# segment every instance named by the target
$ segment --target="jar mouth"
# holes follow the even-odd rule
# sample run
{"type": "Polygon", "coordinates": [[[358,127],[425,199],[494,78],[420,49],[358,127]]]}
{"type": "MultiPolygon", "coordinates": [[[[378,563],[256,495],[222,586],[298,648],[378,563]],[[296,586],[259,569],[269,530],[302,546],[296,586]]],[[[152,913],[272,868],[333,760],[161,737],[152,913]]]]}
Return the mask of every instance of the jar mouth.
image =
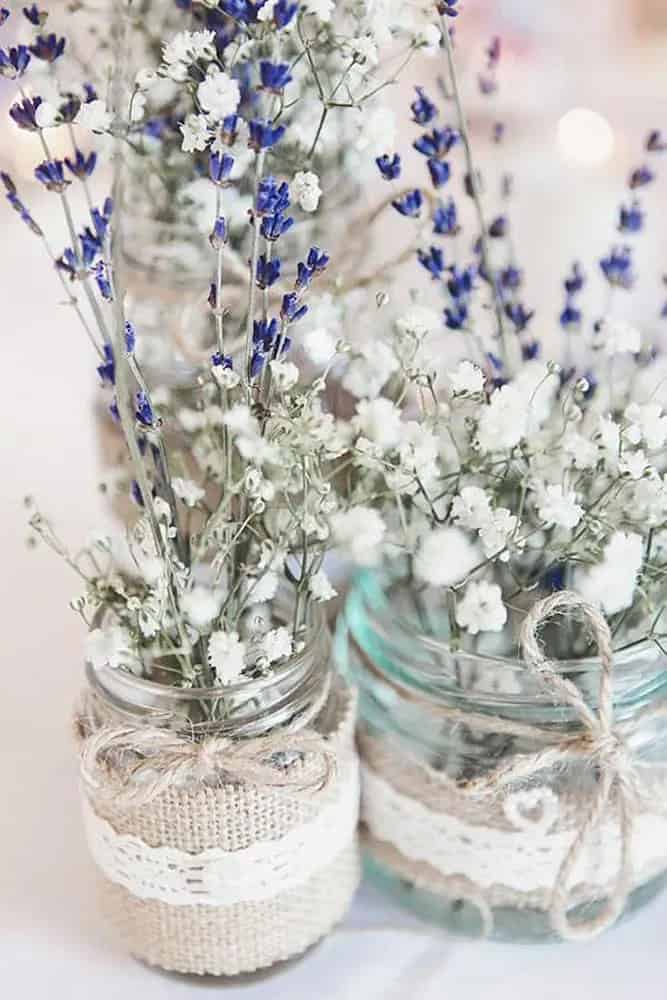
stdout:
{"type": "Polygon", "coordinates": [[[163,696],[168,692],[171,699],[178,701],[191,702],[195,697],[199,700],[217,700],[234,698],[236,696],[253,697],[272,687],[289,681],[291,677],[301,674],[305,666],[312,658],[321,641],[326,625],[326,619],[322,607],[311,604],[305,644],[302,649],[291,655],[287,661],[264,676],[216,686],[181,688],[146,678],[136,676],[127,671],[105,667],[97,670],[90,661],[85,661],[87,674],[94,687],[105,687],[101,680],[104,676],[114,677],[115,684],[121,675],[122,683],[135,692],[163,696]]]}
{"type": "MultiPolygon", "coordinates": [[[[354,578],[346,603],[345,632],[352,643],[351,665],[361,687],[376,682],[385,683],[399,698],[423,702],[474,705],[484,711],[505,715],[518,711],[536,711],[543,720],[561,724],[575,718],[570,707],[555,704],[539,676],[519,655],[515,657],[453,649],[445,639],[431,636],[415,627],[416,622],[401,614],[387,589],[392,580],[378,571],[364,570],[354,578]]],[[[667,659],[653,642],[645,640],[614,656],[614,707],[629,714],[667,688],[667,659]]],[[[553,661],[559,673],[574,682],[591,708],[599,702],[601,663],[599,656],[553,661]]]]}
{"type": "MultiPolygon", "coordinates": [[[[428,652],[453,657],[462,662],[483,663],[503,669],[525,671],[526,666],[518,648],[515,657],[487,652],[453,648],[446,638],[439,638],[424,631],[414,630],[410,622],[393,607],[387,591],[388,578],[372,570],[361,570],[354,578],[353,585],[372,606],[374,611],[386,614],[393,628],[397,626],[402,634],[428,652]]],[[[562,674],[589,672],[601,669],[601,661],[599,655],[567,658],[550,657],[550,662],[555,663],[562,674]]],[[[623,662],[646,656],[650,652],[660,656],[660,650],[651,639],[646,638],[628,644],[614,651],[614,659],[623,662]]],[[[373,622],[376,627],[383,629],[383,621],[379,617],[373,622]]]]}

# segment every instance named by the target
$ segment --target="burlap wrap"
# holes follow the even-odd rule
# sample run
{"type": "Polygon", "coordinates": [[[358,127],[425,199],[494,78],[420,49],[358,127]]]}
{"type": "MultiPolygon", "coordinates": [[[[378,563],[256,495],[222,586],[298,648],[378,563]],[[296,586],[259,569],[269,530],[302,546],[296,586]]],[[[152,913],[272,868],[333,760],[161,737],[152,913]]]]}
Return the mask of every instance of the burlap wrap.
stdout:
{"type": "MultiPolygon", "coordinates": [[[[84,791],[95,822],[108,823],[117,838],[136,838],[148,848],[173,848],[197,861],[197,856],[212,849],[228,853],[227,863],[245,849],[275,845],[279,851],[282,839],[300,830],[312,855],[315,847],[309,841],[311,824],[317,831],[317,817],[347,795],[348,819],[343,821],[339,845],[329,843],[322,856],[329,859],[321,868],[311,863],[309,875],[301,882],[292,862],[288,884],[273,894],[265,890],[257,897],[219,905],[169,902],[130,891],[124,872],[115,877],[99,872],[103,910],[115,926],[128,950],[138,959],[174,972],[231,976],[258,970],[298,955],[322,938],[345,914],[360,879],[357,839],[352,828],[342,837],[342,828],[353,827],[356,799],[349,805],[358,781],[358,764],[354,747],[356,696],[348,687],[336,685],[337,710],[334,722],[324,741],[335,757],[335,776],[326,789],[317,795],[235,781],[172,786],[149,801],[136,806],[116,803],[113,796],[84,791]]],[[[93,855],[100,848],[92,843],[93,855]]]]}

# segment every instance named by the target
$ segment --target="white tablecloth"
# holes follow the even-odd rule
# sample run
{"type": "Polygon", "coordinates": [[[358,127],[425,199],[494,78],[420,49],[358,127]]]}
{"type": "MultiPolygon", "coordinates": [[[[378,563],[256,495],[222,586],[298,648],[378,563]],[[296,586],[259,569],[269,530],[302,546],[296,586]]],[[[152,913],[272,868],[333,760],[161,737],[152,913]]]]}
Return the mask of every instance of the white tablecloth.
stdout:
{"type": "MultiPolygon", "coordinates": [[[[29,551],[25,545],[27,516],[21,498],[31,492],[72,547],[100,524],[104,506],[95,490],[99,472],[91,407],[97,384],[93,354],[64,306],[56,306],[61,293],[55,280],[48,289],[37,243],[2,212],[0,366],[2,589],[2,672],[0,678],[0,988],[1,1000],[156,1000],[201,997],[220,988],[217,983],[191,981],[151,971],[126,956],[107,935],[95,912],[93,873],[82,838],[69,718],[81,678],[81,624],[66,606],[78,583],[66,565],[46,550],[29,551]]],[[[364,886],[344,927],[299,963],[266,980],[227,988],[226,997],[256,1000],[348,1000],[479,999],[489,993],[497,1000],[631,1000],[663,1000],[667,995],[667,896],[624,925],[589,945],[512,946],[460,941],[420,925],[364,886]]]]}

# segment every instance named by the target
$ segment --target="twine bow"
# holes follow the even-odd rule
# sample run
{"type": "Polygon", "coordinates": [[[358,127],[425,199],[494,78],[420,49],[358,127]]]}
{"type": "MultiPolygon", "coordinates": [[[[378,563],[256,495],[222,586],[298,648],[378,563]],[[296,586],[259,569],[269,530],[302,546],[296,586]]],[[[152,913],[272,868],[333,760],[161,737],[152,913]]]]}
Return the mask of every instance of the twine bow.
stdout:
{"type": "Polygon", "coordinates": [[[562,591],[536,602],[524,621],[521,634],[521,647],[526,664],[552,696],[555,703],[572,707],[582,724],[583,731],[535,753],[515,756],[509,763],[466,785],[466,790],[474,794],[493,792],[534,776],[545,770],[564,766],[577,759],[596,766],[598,773],[597,786],[580,827],[561,864],[551,898],[549,913],[553,929],[562,937],[569,940],[591,938],[613,924],[623,910],[633,883],[631,850],[635,816],[642,791],[638,772],[641,762],[632,758],[622,729],[614,725],[612,669],[613,663],[612,639],[609,627],[599,609],[572,592],[562,591]],[[575,684],[560,674],[545,657],[538,636],[540,628],[552,615],[575,609],[584,616],[593,633],[601,663],[597,710],[589,708],[575,684]],[[570,920],[568,910],[571,878],[591,833],[596,829],[607,810],[614,805],[618,816],[621,850],[618,874],[611,894],[595,916],[575,923],[570,920]]]}
{"type": "Polygon", "coordinates": [[[105,727],[86,733],[85,719],[77,719],[79,731],[85,733],[80,752],[80,766],[84,784],[92,795],[113,798],[115,804],[130,808],[145,804],[169,789],[193,782],[216,781],[240,782],[275,789],[285,789],[297,794],[317,794],[329,788],[335,776],[335,755],[323,737],[312,731],[291,732],[285,729],[263,737],[241,740],[213,736],[197,740],[172,731],[151,726],[105,727]]]}

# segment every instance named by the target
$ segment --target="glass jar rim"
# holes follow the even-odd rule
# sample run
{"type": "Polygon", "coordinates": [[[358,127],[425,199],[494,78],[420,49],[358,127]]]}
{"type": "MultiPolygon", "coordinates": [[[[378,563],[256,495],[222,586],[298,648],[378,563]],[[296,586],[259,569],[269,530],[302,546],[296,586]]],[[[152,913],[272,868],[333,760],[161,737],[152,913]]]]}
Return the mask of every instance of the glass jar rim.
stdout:
{"type": "MultiPolygon", "coordinates": [[[[487,665],[507,670],[526,670],[526,662],[518,650],[516,656],[511,656],[453,648],[447,641],[414,629],[408,629],[404,616],[392,609],[386,585],[388,577],[380,571],[367,568],[357,572],[352,580],[351,589],[357,589],[364,599],[372,599],[375,609],[391,613],[392,627],[398,627],[403,634],[428,652],[456,658],[460,661],[487,665]]],[[[658,657],[662,651],[648,636],[614,651],[614,662],[621,662],[628,667],[633,660],[645,657],[649,651],[658,657]]],[[[575,658],[549,658],[549,662],[557,664],[559,674],[592,673],[600,670],[602,665],[599,655],[575,658]]]]}
{"type": "Polygon", "coordinates": [[[249,679],[227,684],[207,687],[183,688],[142,677],[138,677],[130,672],[117,668],[96,669],[90,661],[85,661],[86,673],[89,681],[94,689],[106,690],[102,678],[106,675],[112,675],[116,684],[120,676],[123,684],[127,684],[127,689],[149,695],[167,695],[175,701],[191,701],[195,694],[198,700],[206,701],[232,697],[235,695],[252,696],[289,679],[291,675],[299,673],[312,655],[321,639],[326,626],[326,619],[323,610],[319,605],[311,604],[305,642],[303,647],[289,657],[285,663],[259,678],[249,679]]]}

